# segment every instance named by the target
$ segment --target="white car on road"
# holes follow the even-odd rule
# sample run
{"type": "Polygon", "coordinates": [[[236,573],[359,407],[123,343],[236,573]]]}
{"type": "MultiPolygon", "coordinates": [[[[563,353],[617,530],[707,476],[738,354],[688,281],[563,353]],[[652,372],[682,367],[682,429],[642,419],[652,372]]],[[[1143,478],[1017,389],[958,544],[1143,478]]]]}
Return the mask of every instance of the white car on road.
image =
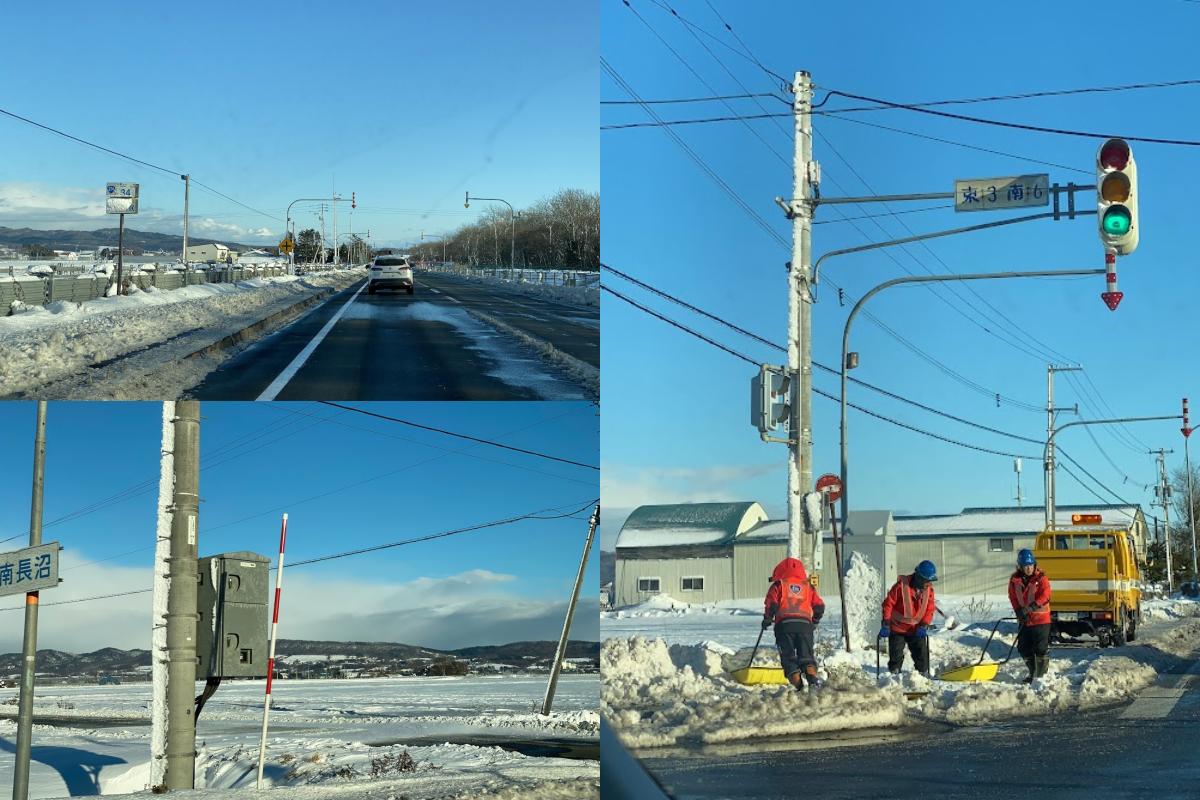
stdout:
{"type": "Polygon", "coordinates": [[[367,292],[372,295],[379,289],[404,289],[410,296],[414,293],[413,270],[408,257],[401,255],[378,255],[369,263],[367,292]]]}

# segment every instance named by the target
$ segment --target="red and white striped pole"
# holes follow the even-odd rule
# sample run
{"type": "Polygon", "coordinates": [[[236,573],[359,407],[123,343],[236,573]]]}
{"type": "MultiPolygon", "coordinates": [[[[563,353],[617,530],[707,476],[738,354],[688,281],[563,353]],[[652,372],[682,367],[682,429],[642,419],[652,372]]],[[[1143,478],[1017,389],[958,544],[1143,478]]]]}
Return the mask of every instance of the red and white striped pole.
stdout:
{"type": "Polygon", "coordinates": [[[1117,276],[1116,271],[1116,252],[1110,250],[1106,252],[1105,262],[1106,268],[1106,282],[1107,290],[1101,294],[1102,299],[1112,312],[1116,310],[1123,297],[1123,293],[1118,290],[1117,276]]]}
{"type": "Polygon", "coordinates": [[[274,667],[277,631],[280,607],[282,580],[286,539],[288,514],[284,513],[282,519],[274,603],[274,609],[272,618],[264,704],[263,722],[260,740],[260,751],[257,768],[256,789],[261,789],[265,756],[265,751],[274,667]]]}

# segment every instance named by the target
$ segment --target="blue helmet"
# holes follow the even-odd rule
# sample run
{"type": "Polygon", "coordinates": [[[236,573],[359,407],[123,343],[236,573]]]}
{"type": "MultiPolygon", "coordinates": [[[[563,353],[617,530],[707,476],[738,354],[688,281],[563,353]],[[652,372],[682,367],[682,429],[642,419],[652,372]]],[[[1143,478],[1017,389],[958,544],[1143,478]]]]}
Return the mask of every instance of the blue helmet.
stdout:
{"type": "Polygon", "coordinates": [[[923,579],[929,582],[933,582],[937,580],[937,575],[936,568],[933,562],[928,560],[924,560],[918,564],[915,571],[923,579]]]}
{"type": "Polygon", "coordinates": [[[1017,565],[1020,567],[1036,565],[1036,560],[1033,553],[1030,549],[1024,548],[1019,551],[1017,558],[1017,565]]]}

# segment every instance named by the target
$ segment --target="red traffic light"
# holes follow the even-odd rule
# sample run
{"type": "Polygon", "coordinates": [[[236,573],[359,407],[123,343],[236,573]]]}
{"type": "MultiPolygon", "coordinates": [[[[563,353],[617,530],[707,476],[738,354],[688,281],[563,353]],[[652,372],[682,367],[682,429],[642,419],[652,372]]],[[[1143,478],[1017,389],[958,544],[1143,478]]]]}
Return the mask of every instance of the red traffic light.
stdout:
{"type": "Polygon", "coordinates": [[[1129,144],[1121,139],[1110,139],[1101,147],[1098,160],[1101,167],[1113,170],[1124,170],[1128,164],[1131,156],[1131,149],[1129,144]]]}

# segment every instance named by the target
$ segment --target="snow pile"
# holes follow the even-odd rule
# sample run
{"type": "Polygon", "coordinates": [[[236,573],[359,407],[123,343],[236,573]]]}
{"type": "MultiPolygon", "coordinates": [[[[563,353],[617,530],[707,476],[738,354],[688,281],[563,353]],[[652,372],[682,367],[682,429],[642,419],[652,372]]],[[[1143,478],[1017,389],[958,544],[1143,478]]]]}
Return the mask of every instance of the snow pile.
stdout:
{"type": "Polygon", "coordinates": [[[863,649],[874,643],[878,631],[876,624],[880,615],[880,604],[883,594],[881,574],[862,553],[856,552],[851,555],[851,564],[845,575],[846,612],[851,642],[855,650],[863,649]]]}
{"type": "MultiPolygon", "coordinates": [[[[280,797],[289,797],[288,787],[314,787],[295,796],[313,797],[312,790],[322,788],[322,796],[355,797],[400,797],[445,798],[495,793],[515,797],[598,797],[598,762],[526,756],[499,748],[447,743],[427,746],[394,745],[373,747],[363,743],[334,740],[294,739],[269,743],[264,766],[263,784],[280,797]],[[573,795],[557,793],[568,789],[577,791],[573,795]]],[[[240,797],[256,783],[258,748],[239,744],[211,747],[201,744],[196,761],[196,788],[208,794],[214,790],[237,789],[240,797]]],[[[148,787],[149,762],[142,762],[101,777],[102,794],[137,793],[148,787]]]]}
{"type": "MultiPolygon", "coordinates": [[[[510,289],[560,303],[585,306],[598,306],[600,291],[596,284],[589,286],[565,286],[524,281],[507,280],[501,277],[484,274],[477,270],[466,268],[457,269],[440,269],[430,270],[443,274],[452,274],[470,281],[495,285],[502,285],[510,289]]],[[[548,271],[544,273],[553,279],[561,280],[561,276],[554,271],[548,271]]]]}
{"type": "Polygon", "coordinates": [[[683,740],[717,742],[824,731],[899,725],[903,716],[902,699],[897,691],[877,689],[861,671],[839,668],[827,670],[828,688],[817,693],[799,693],[789,686],[741,686],[724,673],[729,650],[709,643],[668,647],[661,639],[607,639],[602,646],[602,712],[630,747],[664,746],[683,740]]]}
{"type": "Polygon", "coordinates": [[[1143,621],[1169,620],[1200,616],[1200,602],[1189,599],[1176,599],[1163,598],[1151,600],[1143,600],[1142,607],[1143,621]]]}
{"type": "Polygon", "coordinates": [[[30,394],[67,398],[78,395],[91,399],[124,399],[173,397],[198,382],[215,365],[181,361],[183,357],[278,310],[285,309],[327,287],[342,287],[361,277],[361,271],[308,276],[300,280],[294,276],[255,279],[235,284],[199,284],[168,292],[133,292],[129,295],[81,303],[53,303],[50,308],[28,307],[17,315],[0,319],[0,348],[6,356],[0,360],[0,397],[30,394]],[[115,388],[100,392],[97,382],[107,371],[121,372],[127,365],[116,363],[103,370],[88,368],[146,350],[150,363],[140,365],[135,376],[120,376],[123,380],[149,382],[128,392],[115,388]]]}

